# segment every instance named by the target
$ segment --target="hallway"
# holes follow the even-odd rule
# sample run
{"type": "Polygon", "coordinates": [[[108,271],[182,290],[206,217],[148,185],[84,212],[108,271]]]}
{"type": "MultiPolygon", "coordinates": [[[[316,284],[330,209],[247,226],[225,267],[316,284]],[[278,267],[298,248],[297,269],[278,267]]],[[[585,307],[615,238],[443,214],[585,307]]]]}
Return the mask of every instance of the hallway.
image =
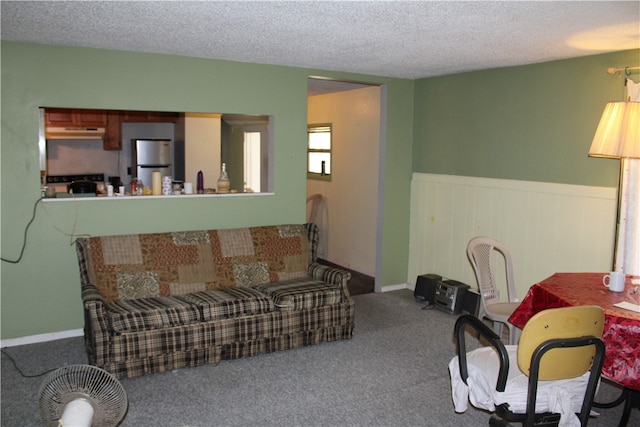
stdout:
{"type": "Polygon", "coordinates": [[[374,292],[374,287],[375,281],[373,277],[360,273],[338,265],[322,259],[318,259],[318,263],[325,265],[343,269],[351,273],[351,278],[348,283],[349,292],[351,296],[365,294],[374,292]]]}

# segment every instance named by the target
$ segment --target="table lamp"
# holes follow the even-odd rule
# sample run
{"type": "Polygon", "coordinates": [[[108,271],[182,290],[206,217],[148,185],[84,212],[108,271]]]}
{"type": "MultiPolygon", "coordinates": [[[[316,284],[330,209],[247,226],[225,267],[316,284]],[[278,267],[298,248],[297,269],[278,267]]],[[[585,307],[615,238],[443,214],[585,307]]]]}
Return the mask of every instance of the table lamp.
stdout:
{"type": "Polygon", "coordinates": [[[617,158],[621,159],[618,187],[618,197],[616,228],[614,247],[613,270],[617,271],[618,264],[617,255],[618,243],[620,239],[620,215],[623,198],[628,195],[625,189],[624,169],[625,159],[640,159],[640,102],[629,102],[610,102],[606,104],[589,151],[589,156],[596,157],[617,158]]]}

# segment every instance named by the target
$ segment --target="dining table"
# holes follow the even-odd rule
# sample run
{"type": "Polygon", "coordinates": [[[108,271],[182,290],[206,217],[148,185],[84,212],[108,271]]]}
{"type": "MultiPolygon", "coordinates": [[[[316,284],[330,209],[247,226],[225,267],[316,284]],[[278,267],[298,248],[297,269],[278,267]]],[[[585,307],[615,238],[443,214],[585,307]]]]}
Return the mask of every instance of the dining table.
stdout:
{"type": "Polygon", "coordinates": [[[584,305],[597,305],[603,308],[605,316],[602,339],[605,345],[605,356],[602,372],[602,376],[622,386],[623,390],[619,398],[609,403],[594,403],[594,407],[608,408],[624,403],[625,407],[619,426],[627,425],[632,407],[640,409],[640,276],[625,275],[625,288],[620,292],[610,291],[604,284],[603,279],[607,272],[568,272],[566,273],[556,273],[530,287],[525,297],[509,318],[509,322],[522,329],[532,316],[545,309],[584,305]]]}

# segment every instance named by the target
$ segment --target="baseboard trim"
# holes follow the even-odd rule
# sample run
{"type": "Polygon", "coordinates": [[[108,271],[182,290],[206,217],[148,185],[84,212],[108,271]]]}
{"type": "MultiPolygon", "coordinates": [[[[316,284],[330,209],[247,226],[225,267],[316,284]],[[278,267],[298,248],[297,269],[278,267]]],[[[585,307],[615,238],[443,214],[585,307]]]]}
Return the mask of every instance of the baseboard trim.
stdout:
{"type": "Polygon", "coordinates": [[[400,284],[384,286],[381,288],[381,292],[389,292],[404,289],[411,289],[410,285],[407,283],[404,283],[400,284]]]}
{"type": "Polygon", "coordinates": [[[60,339],[76,337],[84,335],[84,329],[76,329],[74,330],[70,330],[58,332],[34,335],[17,338],[1,340],[0,343],[1,348],[32,344],[52,341],[60,339]]]}

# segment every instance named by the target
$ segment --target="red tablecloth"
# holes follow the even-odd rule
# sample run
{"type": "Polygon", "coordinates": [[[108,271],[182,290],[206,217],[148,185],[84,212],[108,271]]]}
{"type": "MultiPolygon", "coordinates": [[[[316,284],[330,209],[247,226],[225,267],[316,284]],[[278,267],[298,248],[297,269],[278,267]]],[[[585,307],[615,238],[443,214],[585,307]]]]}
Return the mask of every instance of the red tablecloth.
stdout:
{"type": "Polygon", "coordinates": [[[602,283],[602,278],[607,273],[557,273],[531,287],[522,302],[510,317],[508,321],[520,328],[536,313],[545,309],[581,305],[597,305],[603,308],[605,313],[605,322],[603,335],[606,351],[602,372],[603,376],[631,389],[640,390],[640,313],[615,307],[614,304],[624,301],[640,304],[640,294],[632,294],[634,286],[630,283],[633,277],[627,275],[624,292],[611,292],[602,283]]]}

